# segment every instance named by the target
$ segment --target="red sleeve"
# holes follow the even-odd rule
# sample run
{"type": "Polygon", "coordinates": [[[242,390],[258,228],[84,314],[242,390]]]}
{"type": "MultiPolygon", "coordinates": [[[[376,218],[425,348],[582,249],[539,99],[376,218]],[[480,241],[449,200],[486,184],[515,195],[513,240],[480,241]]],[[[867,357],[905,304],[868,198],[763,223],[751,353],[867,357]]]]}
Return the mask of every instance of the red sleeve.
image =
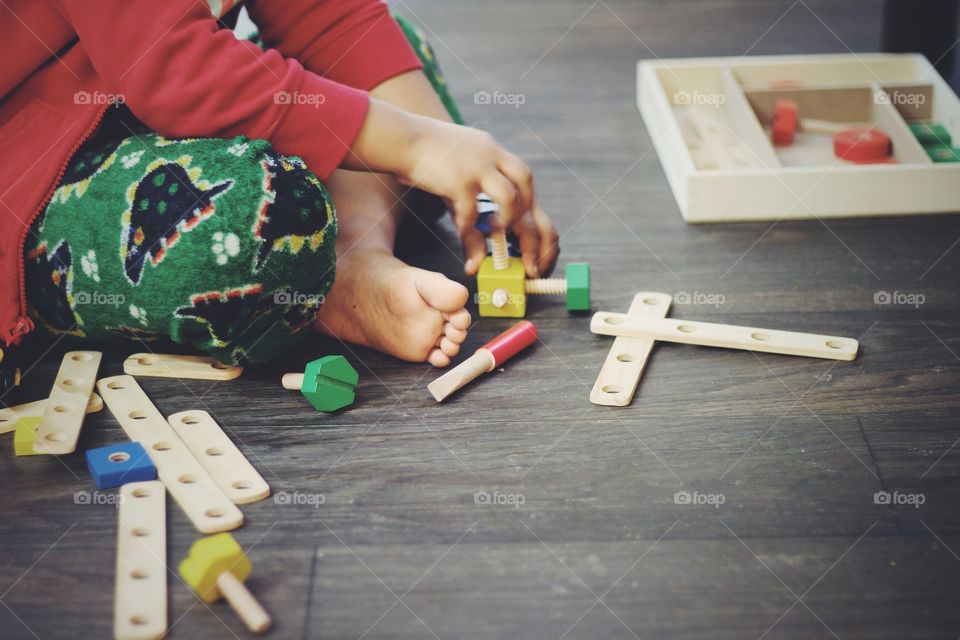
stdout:
{"type": "Polygon", "coordinates": [[[276,51],[264,52],[251,43],[237,40],[229,30],[219,29],[206,3],[191,0],[60,0],[85,52],[109,89],[121,96],[130,110],[152,130],[169,137],[231,137],[237,135],[268,139],[280,153],[301,156],[316,174],[324,179],[337,168],[362,127],[370,101],[366,93],[307,72],[296,60],[286,59],[276,51]]]}
{"type": "Polygon", "coordinates": [[[422,68],[422,64],[400,28],[392,17],[385,3],[378,0],[248,0],[247,8],[265,43],[287,56],[298,59],[310,70],[334,81],[368,91],[384,81],[403,72],[422,68]]]}

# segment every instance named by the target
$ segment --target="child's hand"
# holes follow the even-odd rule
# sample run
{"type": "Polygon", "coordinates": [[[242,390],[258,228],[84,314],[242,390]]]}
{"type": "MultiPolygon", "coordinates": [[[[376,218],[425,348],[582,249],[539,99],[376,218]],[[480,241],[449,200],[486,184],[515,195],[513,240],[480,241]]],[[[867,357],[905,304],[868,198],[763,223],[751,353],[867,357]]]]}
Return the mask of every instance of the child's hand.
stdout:
{"type": "Polygon", "coordinates": [[[486,251],[485,238],[474,226],[477,219],[476,195],[483,190],[499,207],[495,226],[511,230],[518,236],[527,274],[531,277],[549,274],[558,255],[557,234],[551,221],[535,201],[532,173],[525,163],[502,147],[490,134],[476,129],[407,113],[372,98],[368,116],[345,162],[345,167],[389,172],[402,184],[416,187],[445,199],[452,213],[463,243],[466,256],[465,273],[474,276],[486,251]]]}

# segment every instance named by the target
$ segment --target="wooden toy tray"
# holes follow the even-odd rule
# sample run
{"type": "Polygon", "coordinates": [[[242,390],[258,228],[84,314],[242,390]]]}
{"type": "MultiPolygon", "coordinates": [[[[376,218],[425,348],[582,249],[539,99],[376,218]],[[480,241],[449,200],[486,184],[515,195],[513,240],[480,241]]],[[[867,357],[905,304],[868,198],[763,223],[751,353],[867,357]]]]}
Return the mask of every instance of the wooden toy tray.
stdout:
{"type": "Polygon", "coordinates": [[[960,147],[960,100],[925,57],[918,54],[832,54],[822,55],[668,59],[638,63],[638,105],[684,219],[689,223],[914,214],[960,211],[960,162],[934,162],[912,133],[908,123],[933,121],[945,127],[956,147],[960,147]],[[832,137],[799,131],[792,146],[774,146],[770,131],[774,102],[781,97],[798,103],[801,117],[876,127],[890,137],[894,148],[890,163],[856,164],[835,157],[832,137]]]}

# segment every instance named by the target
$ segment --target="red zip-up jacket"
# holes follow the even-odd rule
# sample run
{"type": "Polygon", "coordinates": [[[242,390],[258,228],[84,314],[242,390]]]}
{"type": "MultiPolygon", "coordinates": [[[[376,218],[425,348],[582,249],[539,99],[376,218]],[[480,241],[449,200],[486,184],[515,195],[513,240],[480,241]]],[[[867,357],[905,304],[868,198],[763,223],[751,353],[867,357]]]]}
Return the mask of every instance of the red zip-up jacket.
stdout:
{"type": "Polygon", "coordinates": [[[94,132],[114,96],[119,97],[142,122],[161,135],[172,137],[232,137],[238,135],[269,140],[280,153],[300,156],[322,180],[339,165],[363,124],[369,104],[366,91],[394,75],[422,66],[383,2],[376,0],[249,0],[246,6],[270,50],[262,51],[252,43],[237,40],[229,30],[218,28],[210,7],[229,7],[235,0],[90,0],[3,0],[0,4],[0,42],[6,43],[0,71],[0,344],[9,348],[33,328],[26,314],[22,250],[31,223],[44,208],[74,151],[94,132]],[[313,96],[305,100],[276,98],[281,93],[313,96]]]}

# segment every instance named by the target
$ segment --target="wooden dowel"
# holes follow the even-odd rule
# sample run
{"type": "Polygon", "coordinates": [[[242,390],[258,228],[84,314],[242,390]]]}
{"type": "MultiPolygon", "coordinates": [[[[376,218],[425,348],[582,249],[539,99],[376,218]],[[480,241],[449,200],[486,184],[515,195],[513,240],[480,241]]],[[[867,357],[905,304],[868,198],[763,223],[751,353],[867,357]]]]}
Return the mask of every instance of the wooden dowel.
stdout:
{"type": "Polygon", "coordinates": [[[271,618],[268,614],[240,580],[227,570],[217,578],[217,588],[246,625],[252,632],[260,634],[268,630],[271,624],[271,618]]]}

